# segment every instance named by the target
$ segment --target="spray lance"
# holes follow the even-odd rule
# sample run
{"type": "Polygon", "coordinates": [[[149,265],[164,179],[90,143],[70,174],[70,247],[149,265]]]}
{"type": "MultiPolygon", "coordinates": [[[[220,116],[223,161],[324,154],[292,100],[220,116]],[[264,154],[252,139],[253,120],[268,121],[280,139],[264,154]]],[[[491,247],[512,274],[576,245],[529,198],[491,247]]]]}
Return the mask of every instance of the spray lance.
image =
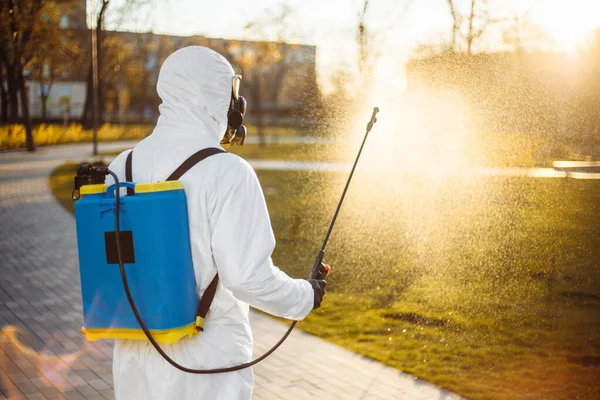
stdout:
{"type": "MultiPolygon", "coordinates": [[[[120,235],[120,183],[116,174],[107,168],[97,168],[85,163],[80,167],[75,178],[75,191],[82,185],[87,184],[100,183],[103,177],[110,174],[115,182],[115,225],[116,247],[121,276],[126,296],[136,319],[147,338],[160,355],[172,366],[186,373],[199,374],[214,374],[238,371],[252,366],[262,361],[275,351],[288,338],[298,321],[293,321],[284,336],[266,353],[252,361],[234,366],[214,369],[193,369],[180,365],[166,354],[154,338],[144,322],[132,297],[125,270],[122,254],[120,235]]],[[[331,273],[331,267],[322,263],[326,247],[359,159],[369,133],[377,120],[376,116],[380,109],[375,106],[370,120],[367,126],[365,135],[336,209],[322,245],[318,252],[310,275],[310,279],[323,279],[331,273]]]]}
{"type": "Polygon", "coordinates": [[[370,120],[367,126],[365,135],[345,186],[335,211],[331,222],[322,245],[318,252],[312,269],[311,276],[312,279],[323,279],[330,274],[331,270],[328,265],[323,265],[322,262],[327,244],[337,218],[353,175],[364,146],[369,133],[377,120],[376,116],[379,111],[379,107],[375,107],[370,120]]]}

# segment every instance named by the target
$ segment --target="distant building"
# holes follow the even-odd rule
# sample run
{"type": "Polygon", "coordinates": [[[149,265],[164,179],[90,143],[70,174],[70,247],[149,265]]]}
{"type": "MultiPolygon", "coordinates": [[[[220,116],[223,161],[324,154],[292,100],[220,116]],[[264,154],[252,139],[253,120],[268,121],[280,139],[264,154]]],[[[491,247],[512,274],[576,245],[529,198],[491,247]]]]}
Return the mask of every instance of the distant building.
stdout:
{"type": "MultiPolygon", "coordinates": [[[[113,31],[104,31],[104,42],[107,49],[101,69],[103,73],[104,121],[122,123],[153,122],[157,119],[160,100],[156,93],[156,83],[160,67],[167,56],[179,48],[191,45],[205,45],[224,55],[243,76],[241,92],[249,101],[248,118],[250,122],[275,123],[293,123],[298,120],[297,108],[310,102],[317,92],[316,67],[316,47],[283,43],[219,39],[196,36],[189,37],[113,31]]],[[[84,111],[90,55],[88,55],[86,64],[57,78],[51,89],[46,105],[46,114],[48,121],[80,120],[84,111]]],[[[59,23],[61,28],[75,32],[82,48],[91,53],[91,33],[86,24],[86,0],[80,0],[66,10],[59,23]]],[[[42,112],[40,85],[29,76],[27,84],[31,118],[40,119],[42,112]]]]}

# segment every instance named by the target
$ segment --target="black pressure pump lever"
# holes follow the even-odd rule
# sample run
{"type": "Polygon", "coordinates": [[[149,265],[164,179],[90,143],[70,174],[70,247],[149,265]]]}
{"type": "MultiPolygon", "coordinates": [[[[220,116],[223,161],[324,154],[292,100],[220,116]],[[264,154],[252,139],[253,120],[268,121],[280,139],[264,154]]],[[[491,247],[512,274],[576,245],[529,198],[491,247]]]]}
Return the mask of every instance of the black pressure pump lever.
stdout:
{"type": "Polygon", "coordinates": [[[342,194],[330,224],[323,243],[317,254],[311,273],[310,279],[323,279],[330,274],[330,267],[321,263],[323,259],[326,246],[337,218],[356,167],[369,133],[377,120],[376,116],[379,111],[379,107],[374,107],[371,118],[367,126],[365,135],[354,163],[342,194]]]}

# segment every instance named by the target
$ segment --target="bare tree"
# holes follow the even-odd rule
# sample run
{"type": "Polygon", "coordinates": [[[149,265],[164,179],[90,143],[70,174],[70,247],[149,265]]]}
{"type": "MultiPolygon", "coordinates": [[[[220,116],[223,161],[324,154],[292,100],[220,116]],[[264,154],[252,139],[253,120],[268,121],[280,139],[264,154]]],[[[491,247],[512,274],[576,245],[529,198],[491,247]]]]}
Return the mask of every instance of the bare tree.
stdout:
{"type": "Polygon", "coordinates": [[[472,54],[478,41],[482,38],[491,26],[506,21],[506,18],[495,18],[490,15],[488,0],[470,0],[468,4],[468,8],[465,14],[461,13],[457,5],[456,0],[446,0],[448,5],[452,21],[451,41],[449,47],[450,51],[456,51],[459,49],[458,40],[461,39],[464,44],[464,48],[468,54],[472,54]]]}
{"type": "Polygon", "coordinates": [[[487,0],[471,0],[470,5],[470,9],[468,19],[468,29],[465,36],[465,40],[467,47],[467,54],[472,54],[474,45],[477,40],[480,39],[491,25],[501,22],[503,20],[491,18],[487,9],[486,10],[487,0]]]}
{"type": "Polygon", "coordinates": [[[376,37],[380,37],[388,33],[393,27],[397,26],[400,21],[415,0],[395,0],[393,9],[389,13],[389,21],[378,24],[379,28],[375,29],[370,28],[367,19],[369,13],[372,8],[369,0],[363,0],[357,14],[357,19],[356,38],[358,50],[358,67],[363,86],[368,86],[370,82],[370,78],[377,60],[380,55],[381,49],[376,46],[376,37]]]}
{"type": "Polygon", "coordinates": [[[529,16],[533,8],[531,8],[522,13],[515,15],[510,18],[509,22],[503,30],[503,41],[505,45],[510,46],[515,52],[523,52],[526,50],[539,50],[552,45],[552,39],[544,29],[530,20],[529,16]]]}
{"type": "Polygon", "coordinates": [[[369,62],[372,50],[371,46],[369,44],[369,39],[367,33],[367,29],[365,19],[368,11],[369,5],[369,0],[364,0],[362,7],[359,11],[358,16],[357,37],[356,37],[358,46],[359,54],[359,58],[358,63],[361,76],[363,76],[367,73],[367,69],[371,70],[367,65],[369,62]]]}
{"type": "Polygon", "coordinates": [[[447,0],[450,11],[452,18],[453,23],[452,28],[452,35],[450,47],[450,51],[456,51],[457,41],[460,34],[461,18],[460,14],[457,11],[456,6],[454,2],[456,0],[447,0]]]}

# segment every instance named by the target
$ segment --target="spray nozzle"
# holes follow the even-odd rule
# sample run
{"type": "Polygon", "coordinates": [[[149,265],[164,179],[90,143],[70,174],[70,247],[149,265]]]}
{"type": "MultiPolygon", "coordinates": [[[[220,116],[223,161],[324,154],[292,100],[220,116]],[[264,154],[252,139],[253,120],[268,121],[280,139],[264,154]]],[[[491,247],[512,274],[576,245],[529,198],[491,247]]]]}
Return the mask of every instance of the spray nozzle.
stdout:
{"type": "Polygon", "coordinates": [[[376,116],[379,111],[379,109],[378,107],[374,107],[372,115],[370,120],[367,126],[367,133],[371,130],[373,126],[377,121],[377,120],[376,116]]]}
{"type": "Polygon", "coordinates": [[[72,199],[75,200],[79,199],[79,190],[83,185],[102,184],[105,182],[105,178],[109,173],[108,168],[104,167],[98,167],[91,164],[83,164],[78,167],[77,174],[74,178],[74,187],[72,193],[72,199]]]}

